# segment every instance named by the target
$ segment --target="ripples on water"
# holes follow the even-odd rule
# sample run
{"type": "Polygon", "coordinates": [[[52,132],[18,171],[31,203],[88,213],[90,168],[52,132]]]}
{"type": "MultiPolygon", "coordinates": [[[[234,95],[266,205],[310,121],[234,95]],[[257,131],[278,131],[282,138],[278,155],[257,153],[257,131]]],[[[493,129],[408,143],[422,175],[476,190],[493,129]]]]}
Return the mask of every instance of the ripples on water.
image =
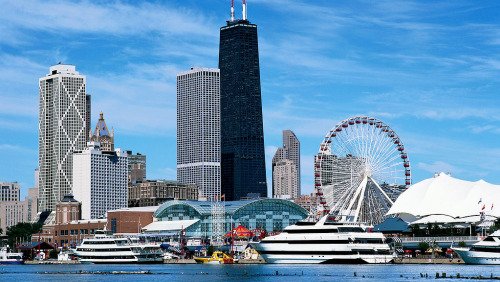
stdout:
{"type": "MultiPolygon", "coordinates": [[[[185,281],[194,282],[217,281],[291,281],[307,281],[311,282],[326,281],[351,281],[360,280],[385,281],[434,280],[437,272],[455,276],[458,272],[462,276],[500,276],[500,266],[443,265],[309,265],[224,265],[163,264],[159,265],[4,265],[0,266],[0,281],[58,281],[67,280],[72,282],[81,281],[97,281],[101,280],[110,281],[185,281]],[[127,272],[140,271],[149,271],[153,274],[80,274],[79,271],[88,272],[104,272],[123,271],[127,272]],[[424,274],[428,274],[427,279],[424,274]]],[[[438,281],[464,281],[455,279],[441,279],[438,281]]]]}

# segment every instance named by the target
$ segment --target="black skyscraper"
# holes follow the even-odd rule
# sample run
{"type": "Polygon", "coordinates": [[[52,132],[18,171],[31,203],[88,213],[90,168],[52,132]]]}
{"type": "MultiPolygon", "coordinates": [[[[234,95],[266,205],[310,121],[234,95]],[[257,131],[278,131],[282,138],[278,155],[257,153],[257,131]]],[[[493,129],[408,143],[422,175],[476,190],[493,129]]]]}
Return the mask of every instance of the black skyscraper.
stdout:
{"type": "Polygon", "coordinates": [[[221,194],[225,194],[226,200],[238,200],[243,197],[254,196],[259,193],[261,197],[267,197],[262,109],[259,62],[257,31],[257,26],[245,19],[241,20],[228,21],[226,26],[220,28],[220,46],[219,61],[221,90],[220,94],[221,142],[221,194]]]}

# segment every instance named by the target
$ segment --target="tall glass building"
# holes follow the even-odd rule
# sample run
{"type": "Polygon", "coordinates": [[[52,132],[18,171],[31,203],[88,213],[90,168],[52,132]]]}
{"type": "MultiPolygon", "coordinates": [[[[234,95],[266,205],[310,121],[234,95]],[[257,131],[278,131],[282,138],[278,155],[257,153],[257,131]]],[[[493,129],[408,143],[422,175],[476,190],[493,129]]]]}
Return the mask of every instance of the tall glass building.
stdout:
{"type": "MultiPolygon", "coordinates": [[[[254,199],[254,200],[222,202],[224,207],[223,224],[223,233],[225,234],[231,230],[231,223],[233,227],[241,225],[250,230],[257,229],[265,230],[267,233],[275,231],[281,231],[286,227],[306,218],[308,214],[307,210],[295,203],[290,201],[279,199],[254,199]]],[[[212,208],[213,202],[199,201],[181,201],[173,200],[165,203],[157,209],[153,216],[160,221],[168,221],[170,222],[181,221],[185,224],[183,228],[186,237],[198,236],[205,237],[211,237],[213,232],[212,223],[212,208]]],[[[173,230],[157,230],[163,232],[169,232],[173,230]]]]}
{"type": "Polygon", "coordinates": [[[228,21],[226,26],[220,28],[220,43],[219,62],[221,91],[220,95],[221,121],[221,193],[225,195],[227,200],[239,200],[252,194],[267,197],[262,109],[258,45],[257,26],[245,19],[228,21]]]}

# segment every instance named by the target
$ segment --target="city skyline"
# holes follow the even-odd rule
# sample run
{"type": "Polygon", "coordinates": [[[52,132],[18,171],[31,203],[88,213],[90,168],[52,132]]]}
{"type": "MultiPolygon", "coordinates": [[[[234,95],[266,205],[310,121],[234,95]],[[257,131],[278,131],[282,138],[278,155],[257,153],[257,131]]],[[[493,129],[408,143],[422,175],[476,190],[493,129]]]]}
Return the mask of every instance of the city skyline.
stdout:
{"type": "MultiPolygon", "coordinates": [[[[499,21],[495,12],[500,4],[494,2],[426,3],[413,1],[368,3],[364,2],[334,3],[327,2],[249,0],[248,5],[248,19],[259,25],[260,57],[268,194],[271,190],[271,158],[281,143],[281,129],[290,128],[301,141],[301,185],[303,195],[313,191],[313,159],[325,134],[340,121],[359,114],[369,115],[382,120],[391,126],[403,140],[412,164],[413,183],[431,177],[434,172],[451,172],[454,177],[474,181],[481,179],[496,184],[500,183],[500,175],[496,160],[500,155],[499,141],[500,127],[495,124],[500,118],[496,92],[499,87],[500,57],[496,52],[500,39],[499,21]]],[[[11,1],[5,4],[0,29],[5,36],[0,42],[0,69],[4,75],[0,79],[0,100],[3,110],[0,116],[0,128],[6,138],[0,139],[0,181],[20,181],[23,196],[27,194],[27,188],[34,187],[34,171],[38,162],[38,98],[37,79],[46,75],[47,69],[58,62],[75,65],[78,71],[87,76],[87,93],[92,95],[92,124],[96,123],[100,111],[106,112],[107,119],[120,133],[115,140],[122,148],[148,155],[148,176],[152,179],[176,179],[175,74],[192,66],[217,67],[219,29],[229,18],[230,1],[186,1],[182,3],[143,2],[137,5],[119,2],[101,4],[33,1],[29,6],[11,1]]],[[[236,18],[241,18],[240,3],[235,3],[236,18]]]]}

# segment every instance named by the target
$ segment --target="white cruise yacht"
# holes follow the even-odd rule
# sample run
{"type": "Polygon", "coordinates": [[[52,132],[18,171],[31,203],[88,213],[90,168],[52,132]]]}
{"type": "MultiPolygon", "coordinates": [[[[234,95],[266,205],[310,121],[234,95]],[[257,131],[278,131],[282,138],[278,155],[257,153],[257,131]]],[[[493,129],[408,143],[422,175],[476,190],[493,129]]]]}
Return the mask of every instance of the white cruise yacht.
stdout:
{"type": "Polygon", "coordinates": [[[348,223],[326,222],[327,216],[326,216],[316,223],[312,222],[299,222],[295,225],[286,227],[284,231],[278,235],[264,238],[260,243],[250,243],[264,259],[269,263],[371,263],[387,263],[392,262],[393,258],[390,248],[385,242],[385,238],[382,233],[372,233],[366,232],[367,226],[357,223],[348,223]]]}
{"type": "Polygon", "coordinates": [[[109,235],[103,234],[103,232],[98,232],[101,234],[96,234],[94,238],[90,239],[84,239],[82,242],[73,252],[80,262],[85,263],[100,263],[104,264],[115,263],[159,263],[163,262],[163,253],[159,245],[144,243],[146,244],[139,243],[129,238],[121,238],[109,235]]]}
{"type": "Polygon", "coordinates": [[[493,264],[500,265],[500,230],[497,230],[483,240],[479,242],[474,244],[471,248],[467,248],[453,247],[452,250],[459,254],[460,256],[466,264],[493,264]]]}

